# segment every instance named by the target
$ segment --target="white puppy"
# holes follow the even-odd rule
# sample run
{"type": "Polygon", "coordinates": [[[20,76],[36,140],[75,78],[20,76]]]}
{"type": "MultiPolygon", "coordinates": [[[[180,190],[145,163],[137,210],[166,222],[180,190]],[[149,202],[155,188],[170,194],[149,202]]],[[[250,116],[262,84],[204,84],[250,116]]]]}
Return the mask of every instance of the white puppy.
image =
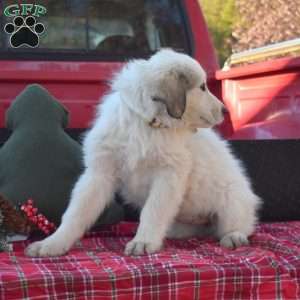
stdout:
{"type": "Polygon", "coordinates": [[[210,222],[222,246],[233,247],[248,243],[247,238],[253,231],[256,220],[256,212],[260,199],[254,194],[239,162],[231,153],[226,143],[210,128],[223,120],[224,106],[207,88],[205,72],[197,62],[189,56],[165,49],[159,52],[147,60],[135,60],[127,64],[115,78],[112,83],[112,92],[106,96],[93,126],[84,140],[84,160],[86,168],[73,190],[69,207],[63,217],[61,225],[54,234],[42,241],[33,243],[25,250],[29,256],[53,256],[65,254],[77,240],[81,238],[112,199],[116,191],[120,192],[127,201],[141,208],[140,222],[136,235],[126,246],[125,255],[136,255],[158,251],[161,247],[166,236],[175,237],[184,237],[201,234],[203,223],[210,222]]]}

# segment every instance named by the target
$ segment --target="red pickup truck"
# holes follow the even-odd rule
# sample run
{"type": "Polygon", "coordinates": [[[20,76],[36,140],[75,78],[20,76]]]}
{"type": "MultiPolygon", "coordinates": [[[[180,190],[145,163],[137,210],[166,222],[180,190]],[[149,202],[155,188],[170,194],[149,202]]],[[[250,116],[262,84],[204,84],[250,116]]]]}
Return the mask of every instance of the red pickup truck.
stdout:
{"type": "MultiPolygon", "coordinates": [[[[234,68],[224,71],[219,70],[217,58],[205,21],[197,0],[169,1],[44,1],[47,13],[39,18],[45,26],[45,33],[40,36],[40,45],[35,48],[24,47],[13,49],[9,43],[9,35],[2,30],[0,44],[0,127],[4,128],[4,115],[5,111],[17,94],[29,83],[40,83],[52,92],[71,111],[71,121],[70,128],[82,129],[87,127],[93,115],[94,107],[108,87],[108,82],[114,72],[118,70],[126,60],[136,57],[147,57],[161,47],[169,47],[188,53],[199,61],[207,71],[209,84],[213,92],[222,99],[230,110],[231,120],[227,119],[221,127],[221,131],[229,139],[283,139],[300,137],[300,97],[299,78],[300,58],[286,58],[234,68]]],[[[4,25],[12,19],[3,15],[0,24],[4,25]]],[[[0,5],[4,8],[7,1],[2,1],[0,5]]]]}
{"type": "MultiPolygon", "coordinates": [[[[166,0],[122,1],[118,0],[88,1],[43,1],[44,9],[13,5],[0,18],[3,29],[19,13],[25,18],[31,12],[42,11],[37,20],[45,26],[45,32],[39,37],[40,42],[37,48],[24,47],[14,48],[10,45],[9,33],[2,32],[0,38],[0,141],[4,142],[9,133],[4,127],[4,115],[11,102],[29,83],[39,83],[44,86],[65,105],[70,112],[71,122],[67,131],[75,138],[88,127],[94,113],[94,108],[108,88],[110,78],[127,60],[138,57],[147,58],[159,48],[168,47],[187,53],[200,62],[207,72],[210,89],[227,105],[230,115],[218,129],[229,140],[248,140],[243,143],[233,142],[254,180],[256,189],[264,198],[271,199],[268,203],[279,203],[284,195],[282,189],[278,191],[268,185],[268,182],[283,183],[283,178],[276,174],[287,174],[283,177],[289,181],[289,197],[297,197],[299,184],[291,185],[291,180],[299,175],[296,160],[299,147],[300,125],[300,58],[281,58],[244,66],[230,67],[225,70],[220,70],[215,50],[198,0],[166,0]],[[261,172],[257,173],[262,159],[266,165],[261,172]],[[287,143],[292,143],[293,147],[286,147],[287,143]],[[269,153],[277,154],[276,159],[269,153]],[[272,165],[274,159],[278,164],[272,165]]],[[[3,11],[12,1],[0,1],[0,7],[3,11]]],[[[298,219],[298,211],[291,215],[287,213],[285,218],[298,219]]],[[[267,219],[278,219],[266,213],[267,219]]]]}

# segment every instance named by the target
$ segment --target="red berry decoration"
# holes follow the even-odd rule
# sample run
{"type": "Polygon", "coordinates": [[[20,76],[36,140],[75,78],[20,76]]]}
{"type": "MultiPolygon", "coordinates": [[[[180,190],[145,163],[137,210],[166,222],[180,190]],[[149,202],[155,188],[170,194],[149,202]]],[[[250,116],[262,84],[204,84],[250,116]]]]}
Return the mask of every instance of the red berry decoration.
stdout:
{"type": "Polygon", "coordinates": [[[49,222],[45,216],[40,213],[38,215],[38,209],[34,207],[34,203],[32,199],[28,199],[26,203],[21,206],[21,210],[25,213],[27,217],[33,224],[47,235],[48,235],[54,231],[55,231],[56,227],[54,223],[49,222]]]}

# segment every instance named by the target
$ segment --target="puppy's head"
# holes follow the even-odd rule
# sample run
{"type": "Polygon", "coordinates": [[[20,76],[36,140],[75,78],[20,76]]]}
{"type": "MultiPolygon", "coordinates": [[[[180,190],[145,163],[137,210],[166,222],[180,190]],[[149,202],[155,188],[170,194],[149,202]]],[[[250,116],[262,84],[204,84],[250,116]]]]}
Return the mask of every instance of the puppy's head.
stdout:
{"type": "Polygon", "coordinates": [[[205,72],[197,61],[187,55],[179,53],[169,49],[163,49],[155,54],[148,60],[137,60],[130,63],[126,66],[117,78],[113,87],[122,92],[140,114],[149,119],[157,119],[169,127],[183,127],[201,128],[214,126],[223,120],[225,109],[224,105],[215,96],[210,93],[206,83],[206,76],[205,72]]]}
{"type": "Polygon", "coordinates": [[[168,49],[164,49],[152,56],[149,61],[149,74],[152,78],[152,95],[151,99],[164,105],[169,116],[170,117],[184,122],[187,126],[195,128],[211,127],[216,125],[223,121],[226,110],[224,106],[208,89],[206,81],[206,73],[197,61],[187,55],[176,52],[168,49]]]}

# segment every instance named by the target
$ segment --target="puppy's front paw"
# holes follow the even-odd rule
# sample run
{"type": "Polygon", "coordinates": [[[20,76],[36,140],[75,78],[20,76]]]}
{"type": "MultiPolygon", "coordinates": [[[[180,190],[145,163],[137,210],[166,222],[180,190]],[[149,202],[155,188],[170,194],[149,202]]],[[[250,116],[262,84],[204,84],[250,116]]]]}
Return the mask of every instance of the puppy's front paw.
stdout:
{"type": "Polygon", "coordinates": [[[248,245],[249,243],[249,242],[246,235],[237,231],[226,234],[220,241],[220,245],[231,249],[244,245],[248,245]]]}
{"type": "Polygon", "coordinates": [[[134,239],[127,243],[124,253],[124,254],[128,256],[131,255],[138,255],[151,254],[156,252],[161,249],[162,245],[161,243],[157,243],[151,242],[139,241],[134,239]]]}
{"type": "Polygon", "coordinates": [[[34,257],[58,256],[62,255],[66,253],[68,249],[53,240],[51,240],[45,239],[45,240],[37,242],[35,242],[31,244],[25,249],[25,253],[27,256],[34,257]]]}

